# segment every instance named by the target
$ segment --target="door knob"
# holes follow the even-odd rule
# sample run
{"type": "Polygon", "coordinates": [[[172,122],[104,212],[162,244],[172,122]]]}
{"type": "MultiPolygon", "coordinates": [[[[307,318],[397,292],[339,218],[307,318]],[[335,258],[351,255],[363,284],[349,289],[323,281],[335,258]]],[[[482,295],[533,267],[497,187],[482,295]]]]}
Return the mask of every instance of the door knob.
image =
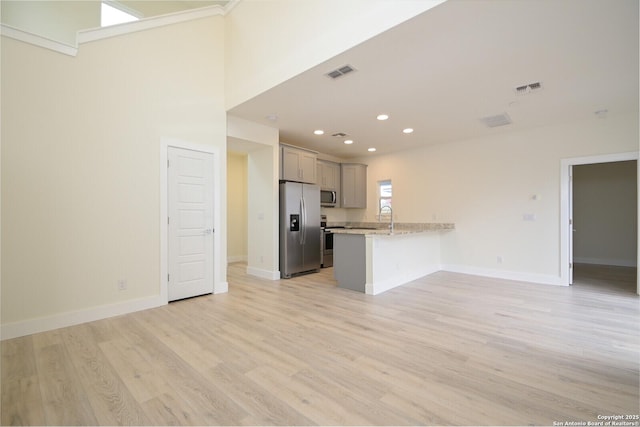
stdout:
{"type": "Polygon", "coordinates": [[[206,228],[203,232],[204,235],[212,234],[213,230],[214,229],[209,228],[207,230],[206,228]]]}

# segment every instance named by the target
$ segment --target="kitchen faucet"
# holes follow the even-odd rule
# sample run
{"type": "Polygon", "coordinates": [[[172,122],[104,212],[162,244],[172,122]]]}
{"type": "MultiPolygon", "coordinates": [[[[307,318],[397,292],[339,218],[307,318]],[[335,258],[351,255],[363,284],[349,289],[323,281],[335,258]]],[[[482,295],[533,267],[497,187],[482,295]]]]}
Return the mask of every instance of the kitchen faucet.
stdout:
{"type": "Polygon", "coordinates": [[[389,210],[390,218],[389,230],[391,234],[393,233],[394,229],[393,212],[391,206],[387,205],[380,207],[378,218],[379,223],[380,222],[382,213],[385,208],[389,210]]]}

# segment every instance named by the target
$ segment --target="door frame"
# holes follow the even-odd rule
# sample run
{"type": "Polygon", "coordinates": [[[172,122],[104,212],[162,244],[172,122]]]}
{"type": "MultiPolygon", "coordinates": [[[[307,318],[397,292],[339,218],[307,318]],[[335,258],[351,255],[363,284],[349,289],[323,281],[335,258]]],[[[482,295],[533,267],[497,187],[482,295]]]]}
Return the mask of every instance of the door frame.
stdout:
{"type": "Polygon", "coordinates": [[[223,196],[220,176],[222,172],[221,157],[221,150],[217,147],[199,143],[195,143],[173,138],[161,138],[160,151],[160,299],[168,304],[168,226],[167,222],[168,214],[168,148],[171,147],[213,154],[213,225],[214,229],[213,238],[213,282],[213,294],[228,292],[228,284],[226,280],[226,264],[220,261],[226,257],[226,250],[222,251],[222,235],[224,231],[222,225],[222,206],[223,196]]]}
{"type": "MultiPolygon", "coordinates": [[[[591,164],[606,163],[623,161],[638,160],[639,156],[638,151],[629,152],[579,157],[562,159],[560,175],[561,179],[560,216],[560,276],[561,284],[566,285],[571,285],[571,273],[569,265],[573,260],[569,258],[573,247],[572,225],[569,224],[572,217],[572,170],[573,166],[591,164]]],[[[637,291],[640,295],[640,279],[637,285],[637,291]]]]}

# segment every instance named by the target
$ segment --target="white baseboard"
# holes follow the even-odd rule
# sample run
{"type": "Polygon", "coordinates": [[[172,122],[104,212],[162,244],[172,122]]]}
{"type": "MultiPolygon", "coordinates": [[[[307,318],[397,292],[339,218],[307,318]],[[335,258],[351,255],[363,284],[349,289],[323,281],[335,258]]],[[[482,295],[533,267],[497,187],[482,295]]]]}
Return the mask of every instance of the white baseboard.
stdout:
{"type": "Polygon", "coordinates": [[[120,303],[99,306],[71,312],[67,312],[44,317],[17,322],[2,324],[0,327],[0,335],[2,340],[14,338],[80,324],[134,312],[166,305],[168,301],[163,301],[160,296],[150,297],[127,301],[120,303]]]}
{"type": "Polygon", "coordinates": [[[510,271],[504,270],[488,269],[469,266],[453,265],[442,265],[442,271],[466,274],[502,279],[541,284],[550,285],[569,286],[566,284],[562,283],[560,276],[538,274],[532,273],[510,271]]]}
{"type": "Polygon", "coordinates": [[[269,280],[280,280],[280,271],[274,271],[262,269],[257,268],[248,266],[246,270],[247,274],[261,278],[269,280]]]}
{"type": "Polygon", "coordinates": [[[228,292],[228,282],[224,281],[226,282],[221,282],[214,284],[214,289],[213,294],[219,294],[228,292]]]}
{"type": "MultiPolygon", "coordinates": [[[[75,325],[162,306],[168,304],[159,295],[120,303],[105,305],[77,311],[62,313],[50,316],[5,324],[0,325],[0,338],[4,340],[75,325]]],[[[441,270],[458,273],[511,280],[551,285],[563,285],[558,276],[498,270],[456,265],[442,265],[441,270]]],[[[412,278],[403,277],[402,284],[395,280],[376,283],[373,287],[367,284],[367,293],[378,294],[400,285],[440,270],[440,268],[434,266],[411,275],[412,278]]],[[[247,267],[246,272],[250,275],[269,280],[280,280],[280,272],[251,267],[247,267]]],[[[228,292],[228,282],[221,282],[216,287],[214,294],[228,292]]],[[[585,262],[579,260],[575,258],[575,262],[585,262]]]]}
{"type": "Polygon", "coordinates": [[[237,256],[230,256],[227,258],[227,262],[228,264],[240,262],[247,262],[247,256],[245,255],[239,255],[237,256]]]}
{"type": "Polygon", "coordinates": [[[582,257],[574,257],[574,263],[579,264],[590,264],[610,266],[629,267],[637,267],[637,262],[633,260],[611,259],[594,258],[582,257]]]}

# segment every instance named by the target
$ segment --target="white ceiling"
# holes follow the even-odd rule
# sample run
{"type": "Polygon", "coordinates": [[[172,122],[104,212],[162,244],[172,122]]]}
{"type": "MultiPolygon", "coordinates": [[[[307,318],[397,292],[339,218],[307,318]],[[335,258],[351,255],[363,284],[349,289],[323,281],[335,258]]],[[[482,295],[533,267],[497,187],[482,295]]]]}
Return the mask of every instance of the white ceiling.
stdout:
{"type": "Polygon", "coordinates": [[[231,114],[280,129],[280,141],[345,158],[367,156],[367,147],[376,147],[379,154],[434,144],[594,117],[594,111],[606,109],[609,117],[638,110],[639,77],[638,0],[449,0],[444,3],[303,73],[232,109],[231,114]],[[479,118],[507,112],[513,124],[488,129],[479,118]],[[325,77],[326,73],[347,63],[358,70],[335,80],[325,77]],[[527,95],[515,95],[514,87],[538,81],[542,83],[543,89],[527,95]],[[356,142],[348,147],[331,133],[345,132],[356,142]],[[380,113],[389,113],[390,119],[381,123],[374,118],[380,113]],[[406,126],[416,130],[410,136],[401,133],[406,126]],[[314,129],[324,129],[324,136],[313,135],[314,129]],[[268,115],[277,115],[277,121],[266,119],[268,115]]]}

